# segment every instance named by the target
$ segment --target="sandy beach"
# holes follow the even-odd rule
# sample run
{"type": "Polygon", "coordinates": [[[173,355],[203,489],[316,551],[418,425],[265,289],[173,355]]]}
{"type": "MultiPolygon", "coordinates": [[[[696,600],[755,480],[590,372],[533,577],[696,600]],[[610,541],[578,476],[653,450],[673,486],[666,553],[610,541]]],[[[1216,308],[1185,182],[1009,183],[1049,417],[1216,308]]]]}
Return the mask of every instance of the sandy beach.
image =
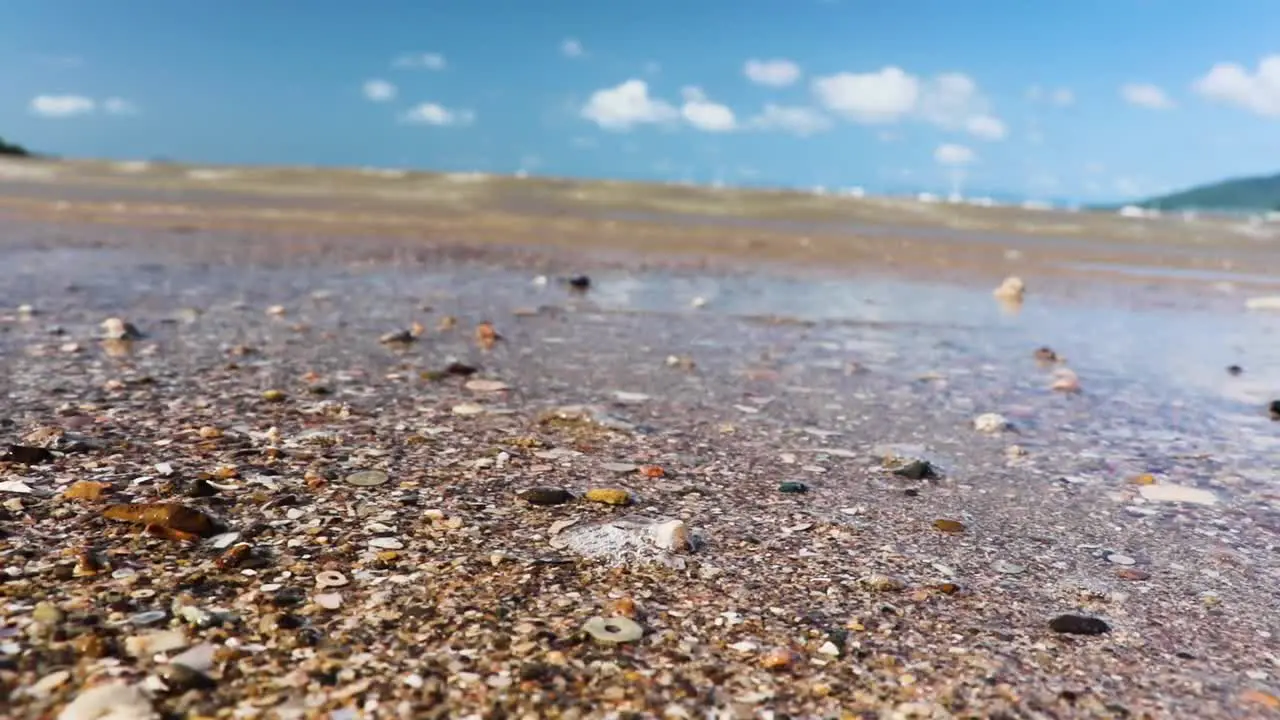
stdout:
{"type": "Polygon", "coordinates": [[[1223,220],[1189,221],[849,199],[505,180],[500,186],[369,173],[236,171],[192,176],[190,169],[35,163],[0,182],[0,386],[4,399],[0,502],[0,714],[17,718],[1256,718],[1280,715],[1276,435],[1268,409],[1280,383],[1279,314],[1245,310],[1246,298],[1277,293],[1280,259],[1265,232],[1223,220]],[[998,303],[991,290],[1009,274],[1027,281],[1022,303],[998,303]]]}

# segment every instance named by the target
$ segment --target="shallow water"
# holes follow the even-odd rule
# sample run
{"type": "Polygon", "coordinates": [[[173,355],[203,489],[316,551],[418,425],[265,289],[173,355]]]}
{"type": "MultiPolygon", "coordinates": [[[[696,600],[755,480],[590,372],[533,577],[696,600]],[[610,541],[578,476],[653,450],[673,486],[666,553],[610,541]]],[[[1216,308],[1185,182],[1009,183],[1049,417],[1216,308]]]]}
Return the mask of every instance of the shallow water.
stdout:
{"type": "MultiPolygon", "coordinates": [[[[559,306],[612,324],[615,342],[710,353],[728,378],[733,360],[741,364],[767,350],[770,362],[794,368],[795,382],[845,392],[841,370],[852,361],[872,371],[872,402],[891,405],[896,392],[918,399],[933,392],[953,413],[1003,412],[1042,433],[1056,426],[1063,446],[1106,448],[1114,457],[1161,453],[1211,453],[1240,467],[1264,468],[1266,455],[1277,450],[1280,428],[1266,417],[1265,407],[1280,386],[1280,314],[1244,312],[1239,296],[1154,296],[1155,289],[1125,291],[1153,296],[1140,298],[1100,290],[1073,300],[1030,297],[1019,309],[1000,306],[986,288],[877,278],[783,279],[762,274],[741,276],[606,272],[596,274],[590,293],[574,296],[554,281],[538,286],[528,273],[478,266],[420,269],[298,267],[289,269],[173,264],[121,251],[60,249],[50,251],[12,250],[0,273],[0,307],[30,302],[56,316],[81,316],[87,323],[118,313],[152,324],[182,307],[244,307],[260,313],[268,304],[311,305],[308,322],[333,329],[362,328],[378,333],[410,324],[424,301],[442,312],[473,316],[484,312],[501,324],[516,307],[559,306]],[[1079,375],[1085,392],[1067,397],[1049,391],[1050,374],[1031,360],[1033,349],[1051,345],[1079,375]],[[1233,363],[1245,367],[1244,375],[1232,378],[1224,369],[1233,363]],[[945,379],[919,384],[917,377],[935,372],[945,379]],[[696,297],[706,301],[699,310],[691,306],[696,297]]],[[[610,372],[607,361],[596,372],[610,372]]]]}

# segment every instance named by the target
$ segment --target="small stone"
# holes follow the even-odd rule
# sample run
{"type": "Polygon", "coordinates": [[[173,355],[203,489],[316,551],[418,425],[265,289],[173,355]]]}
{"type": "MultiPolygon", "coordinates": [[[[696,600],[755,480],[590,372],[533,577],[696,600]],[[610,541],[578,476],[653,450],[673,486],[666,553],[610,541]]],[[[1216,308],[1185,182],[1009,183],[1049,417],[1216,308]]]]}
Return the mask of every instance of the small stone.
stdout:
{"type": "Polygon", "coordinates": [[[765,669],[774,670],[780,670],[791,666],[795,661],[795,654],[787,648],[775,648],[764,655],[761,659],[761,664],[765,669]]]}
{"type": "Polygon", "coordinates": [[[39,680],[27,689],[27,694],[37,698],[44,698],[48,697],[56,690],[65,684],[71,678],[71,672],[64,670],[49,673],[39,680]]]}
{"type": "Polygon", "coordinates": [[[1131,581],[1144,581],[1150,579],[1150,573],[1140,569],[1125,567],[1116,570],[1115,574],[1119,579],[1131,581]]]}
{"type": "Polygon", "coordinates": [[[313,598],[317,605],[327,610],[337,610],[342,606],[343,598],[341,594],[337,593],[322,593],[317,595],[313,598]]]}
{"type": "Polygon", "coordinates": [[[545,506],[559,505],[573,501],[576,497],[570,492],[562,488],[546,486],[538,486],[518,492],[516,497],[532,505],[545,506]]]}
{"type": "Polygon", "coordinates": [[[181,664],[170,663],[159,669],[157,673],[169,691],[178,694],[194,690],[208,690],[217,687],[216,682],[203,672],[181,664]]]}
{"type": "Polygon", "coordinates": [[[692,552],[694,548],[692,534],[688,527],[682,520],[675,519],[655,524],[650,530],[652,541],[655,546],[661,549],[679,553],[692,552]]]}
{"type": "Polygon", "coordinates": [[[151,625],[162,621],[169,616],[164,610],[156,610],[154,611],[147,611],[135,614],[128,619],[129,623],[139,626],[151,625]]]}
{"type": "Polygon", "coordinates": [[[468,390],[475,392],[485,393],[490,392],[498,392],[508,390],[510,386],[506,383],[498,380],[473,379],[466,382],[464,387],[468,390]]]}
{"type": "Polygon", "coordinates": [[[286,308],[281,305],[272,305],[267,308],[265,312],[269,315],[276,316],[282,316],[286,314],[286,308]]]}
{"type": "Polygon", "coordinates": [[[379,337],[379,342],[382,344],[392,345],[397,344],[406,344],[414,342],[417,339],[411,331],[406,330],[388,332],[379,337]]]}
{"type": "Polygon", "coordinates": [[[102,332],[102,337],[111,340],[133,340],[140,339],[144,336],[133,324],[116,317],[105,319],[100,325],[102,332]]]}
{"type": "Polygon", "coordinates": [[[912,460],[905,465],[892,471],[894,475],[908,479],[914,480],[933,479],[938,477],[938,474],[930,462],[923,460],[912,460]]]}
{"type": "Polygon", "coordinates": [[[807,493],[809,489],[808,485],[805,483],[797,481],[782,482],[778,488],[779,492],[786,494],[800,494],[807,493]]]}
{"type": "Polygon", "coordinates": [[[201,672],[208,672],[214,665],[217,647],[210,643],[201,643],[186,650],[170,660],[172,664],[182,665],[201,672]]]}
{"type": "Polygon", "coordinates": [[[159,717],[148,698],[139,687],[118,682],[98,685],[83,691],[59,713],[56,720],[150,720],[159,717]]]}
{"type": "Polygon", "coordinates": [[[974,418],[973,423],[975,429],[980,432],[992,434],[1002,432],[1011,428],[1011,423],[1004,416],[997,413],[985,413],[974,418]]]}
{"type": "Polygon", "coordinates": [[[372,487],[382,485],[388,482],[389,477],[387,473],[379,470],[363,470],[351,473],[345,477],[345,482],[351,485],[361,487],[372,487]]]}
{"type": "Polygon", "coordinates": [[[818,650],[819,653],[832,657],[839,657],[841,653],[840,648],[833,642],[828,640],[821,645],[818,650]]]}
{"type": "Polygon", "coordinates": [[[1228,374],[1234,377],[1240,376],[1243,372],[1243,369],[1240,365],[1234,364],[1227,367],[1228,374]]]}
{"type": "Polygon", "coordinates": [[[1061,368],[1054,372],[1054,379],[1051,385],[1051,389],[1058,392],[1071,393],[1079,392],[1081,388],[1078,376],[1075,372],[1067,368],[1061,368]]]}
{"type": "Polygon", "coordinates": [[[474,403],[463,403],[453,406],[452,411],[453,415],[464,416],[474,416],[485,412],[484,406],[474,403]]]}
{"type": "Polygon", "coordinates": [[[32,619],[37,623],[48,626],[52,626],[57,625],[62,622],[65,617],[65,613],[54,604],[46,602],[41,602],[36,604],[32,612],[32,619]]]}
{"type": "Polygon", "coordinates": [[[1119,553],[1111,553],[1106,556],[1106,560],[1117,565],[1130,566],[1136,564],[1136,560],[1130,556],[1119,553]]]}
{"type": "Polygon", "coordinates": [[[643,636],[643,630],[639,624],[628,618],[618,616],[607,618],[597,616],[590,619],[583,625],[583,630],[598,641],[608,644],[615,644],[631,642],[638,640],[643,636]]]}
{"type": "Polygon", "coordinates": [[[874,573],[860,578],[860,584],[869,589],[880,592],[895,592],[903,590],[906,585],[902,579],[890,575],[879,573],[874,573]]]}
{"type": "Polygon", "coordinates": [[[613,473],[624,474],[635,472],[639,469],[637,465],[626,463],[619,463],[609,462],[602,465],[603,469],[613,473]]]}
{"type": "Polygon", "coordinates": [[[223,433],[219,428],[211,426],[203,426],[198,431],[199,436],[204,439],[216,439],[222,437],[223,433]]]}
{"type": "Polygon", "coordinates": [[[585,493],[584,498],[589,501],[618,506],[628,505],[632,502],[632,498],[629,492],[623,489],[611,488],[594,488],[589,490],[585,493]]]}
{"type": "Polygon", "coordinates": [[[287,396],[283,391],[276,389],[269,389],[262,392],[261,396],[264,401],[271,402],[283,402],[287,396]]]}
{"type": "Polygon", "coordinates": [[[1065,634],[1088,635],[1099,635],[1110,631],[1110,626],[1104,621],[1099,618],[1072,614],[1062,614],[1050,621],[1050,628],[1055,632],[1065,634]]]}
{"type": "Polygon", "coordinates": [[[54,454],[46,448],[33,446],[15,445],[10,445],[5,453],[0,456],[0,461],[28,465],[33,465],[45,463],[51,461],[55,458],[54,454]]]}
{"type": "Polygon", "coordinates": [[[750,653],[756,651],[759,647],[756,643],[748,641],[740,641],[729,645],[729,648],[741,653],[750,653]]]}
{"type": "Polygon", "coordinates": [[[629,597],[623,597],[610,603],[609,609],[613,615],[634,619],[638,616],[638,608],[634,600],[629,597]]]}
{"type": "Polygon", "coordinates": [[[322,571],[315,576],[316,585],[321,588],[340,587],[347,585],[349,581],[346,576],[339,572],[335,571],[322,571]]]}
{"type": "Polygon", "coordinates": [[[1020,301],[1024,298],[1026,287],[1024,282],[1020,277],[1014,276],[1009,276],[998,287],[993,290],[993,295],[998,299],[1010,301],[1020,301]]]}
{"type": "Polygon", "coordinates": [[[938,519],[934,521],[933,526],[938,530],[947,533],[965,533],[966,527],[962,522],[949,519],[938,519]]]}
{"type": "Polygon", "coordinates": [[[374,548],[388,550],[398,550],[404,547],[403,542],[396,538],[392,537],[375,537],[369,541],[369,545],[374,548]]]}
{"type": "Polygon", "coordinates": [[[98,500],[102,497],[103,491],[110,487],[108,484],[99,482],[82,480],[74,483],[62,494],[62,498],[68,500],[81,500],[94,501],[98,500]]]}
{"type": "Polygon", "coordinates": [[[1259,705],[1265,708],[1275,710],[1280,708],[1280,698],[1269,693],[1255,689],[1251,689],[1244,691],[1240,696],[1241,703],[1252,705],[1259,705]]]}

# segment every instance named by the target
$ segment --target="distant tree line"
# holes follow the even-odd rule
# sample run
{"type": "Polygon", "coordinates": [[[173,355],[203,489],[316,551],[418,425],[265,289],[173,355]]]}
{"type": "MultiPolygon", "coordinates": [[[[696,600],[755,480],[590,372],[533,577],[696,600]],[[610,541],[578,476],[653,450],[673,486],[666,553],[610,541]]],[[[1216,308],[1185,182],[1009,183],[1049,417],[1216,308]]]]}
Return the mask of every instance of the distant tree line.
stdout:
{"type": "Polygon", "coordinates": [[[19,145],[8,142],[2,137],[0,137],[0,156],[7,156],[27,157],[32,154],[25,148],[19,145]]]}

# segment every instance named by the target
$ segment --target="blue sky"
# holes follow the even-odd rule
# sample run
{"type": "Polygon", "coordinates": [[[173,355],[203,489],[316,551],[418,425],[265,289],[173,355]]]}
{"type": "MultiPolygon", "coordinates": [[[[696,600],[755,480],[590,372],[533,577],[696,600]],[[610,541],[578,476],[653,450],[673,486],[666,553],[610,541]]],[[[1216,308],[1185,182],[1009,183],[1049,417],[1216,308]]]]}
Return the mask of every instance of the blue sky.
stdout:
{"type": "Polygon", "coordinates": [[[945,190],[958,179],[966,190],[1061,198],[1107,199],[1146,194],[1235,175],[1280,172],[1280,4],[1261,0],[973,0],[417,0],[6,0],[0,27],[0,136],[55,154],[128,159],[164,157],[195,162],[373,166],[728,183],[945,190]]]}

